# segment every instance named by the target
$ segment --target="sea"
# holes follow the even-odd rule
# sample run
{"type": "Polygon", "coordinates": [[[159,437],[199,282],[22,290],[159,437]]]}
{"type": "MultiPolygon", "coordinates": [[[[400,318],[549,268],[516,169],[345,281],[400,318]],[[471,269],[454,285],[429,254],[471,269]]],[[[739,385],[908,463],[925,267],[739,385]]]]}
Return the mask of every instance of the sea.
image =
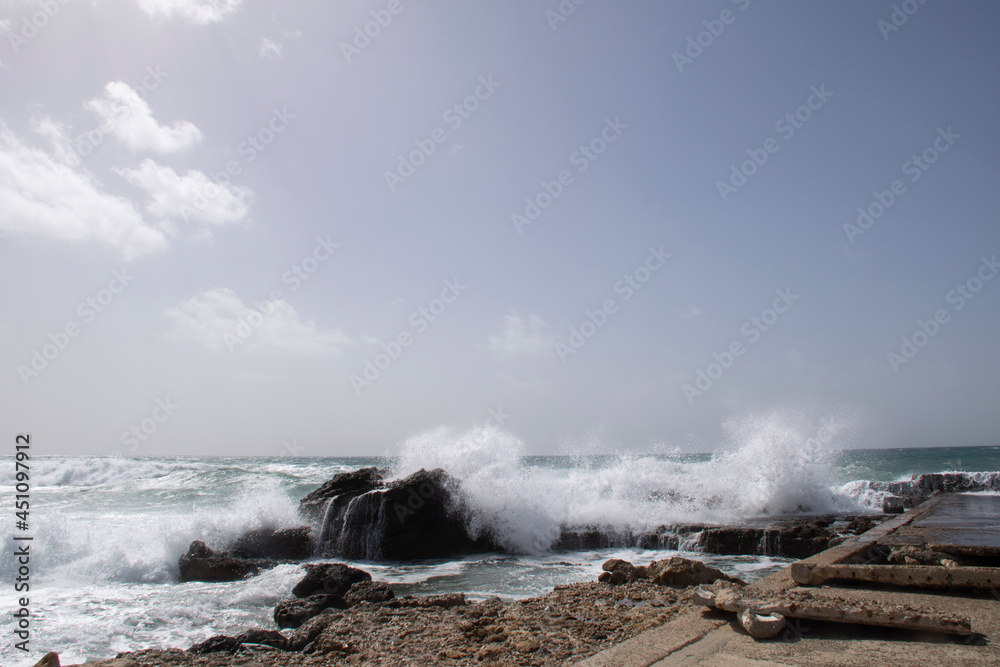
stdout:
{"type": "MultiPolygon", "coordinates": [[[[16,531],[11,509],[0,566],[4,608],[0,618],[0,666],[31,667],[45,651],[57,651],[64,665],[109,658],[120,652],[155,647],[185,648],[216,634],[235,634],[251,625],[273,628],[272,609],[304,574],[301,565],[282,565],[243,582],[178,584],[178,559],[195,539],[219,548],[249,528],[299,526],[298,500],[336,474],[369,466],[389,467],[396,478],[420,469],[442,467],[460,481],[461,492],[478,517],[472,531],[487,531],[502,543],[506,552],[411,563],[349,562],[390,583],[397,595],[462,592],[472,599],[494,596],[514,599],[544,594],[559,584],[594,580],[609,557],[644,562],[676,555],[694,557],[750,581],[787,567],[788,559],[756,556],[717,556],[679,551],[625,549],[555,552],[551,547],[562,526],[600,526],[639,530],[665,524],[691,522],[734,523],[768,515],[878,512],[882,497],[865,482],[903,480],[916,473],[1000,471],[1000,446],[838,450],[835,433],[805,434],[790,426],[745,431],[737,442],[711,454],[680,453],[528,456],[526,443],[499,428],[437,429],[402,442],[398,456],[373,458],[301,457],[44,457],[31,459],[31,503],[28,531],[16,531]],[[30,592],[13,592],[17,571],[14,535],[31,535],[30,592]],[[15,602],[24,595],[30,599],[31,654],[15,650],[15,602]]],[[[16,482],[13,462],[0,469],[0,495],[12,499],[16,482]]]]}

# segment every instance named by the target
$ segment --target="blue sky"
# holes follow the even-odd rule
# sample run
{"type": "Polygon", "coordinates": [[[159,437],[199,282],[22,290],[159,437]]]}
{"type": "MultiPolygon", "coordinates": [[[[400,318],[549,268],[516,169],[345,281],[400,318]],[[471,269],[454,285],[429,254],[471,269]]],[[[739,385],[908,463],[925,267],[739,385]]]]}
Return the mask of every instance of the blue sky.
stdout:
{"type": "Polygon", "coordinates": [[[500,421],[534,453],[711,450],[720,443],[722,423],[750,413],[792,410],[852,423],[842,446],[987,445],[998,441],[1000,280],[992,280],[1000,244],[996,196],[1000,134],[997,126],[1000,8],[989,2],[565,2],[474,2],[244,3],[240,0],[115,0],[38,3],[13,0],[0,8],[0,274],[4,280],[0,393],[9,432],[30,431],[49,453],[380,455],[426,429],[500,421]]]}

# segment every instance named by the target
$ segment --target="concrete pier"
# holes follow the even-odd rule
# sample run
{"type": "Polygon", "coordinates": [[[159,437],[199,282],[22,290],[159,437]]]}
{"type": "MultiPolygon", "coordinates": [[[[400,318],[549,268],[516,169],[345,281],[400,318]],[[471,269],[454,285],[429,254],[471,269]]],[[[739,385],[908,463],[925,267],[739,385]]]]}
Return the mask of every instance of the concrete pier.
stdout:
{"type": "MultiPolygon", "coordinates": [[[[702,665],[706,667],[852,666],[932,664],[995,667],[1000,664],[1000,589],[978,584],[1000,574],[1000,496],[939,495],[843,543],[743,589],[748,596],[767,599],[809,598],[821,605],[907,607],[946,617],[966,617],[971,623],[971,636],[791,618],[786,629],[772,640],[754,640],[731,613],[706,608],[694,610],[661,627],[646,632],[576,664],[582,667],[673,667],[702,665]],[[945,567],[908,564],[885,565],[885,557],[900,546],[935,552],[962,561],[945,567]],[[949,569],[955,575],[974,577],[978,588],[958,587],[947,579],[949,569]],[[851,581],[826,577],[839,571],[843,573],[863,572],[862,579],[851,581]],[[824,579],[819,587],[798,584],[820,576],[824,579]],[[924,583],[920,588],[907,582],[908,572],[924,583]],[[887,576],[890,581],[863,580],[867,577],[887,576]]],[[[952,576],[959,584],[966,580],[952,576]]]]}

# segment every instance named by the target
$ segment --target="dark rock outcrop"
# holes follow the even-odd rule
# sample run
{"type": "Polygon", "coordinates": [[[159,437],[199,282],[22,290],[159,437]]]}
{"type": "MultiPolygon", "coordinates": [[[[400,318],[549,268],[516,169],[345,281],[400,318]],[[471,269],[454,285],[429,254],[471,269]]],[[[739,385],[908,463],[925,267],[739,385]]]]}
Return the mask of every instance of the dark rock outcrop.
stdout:
{"type": "Polygon", "coordinates": [[[263,528],[249,531],[232,542],[227,548],[227,552],[234,557],[254,559],[293,560],[303,560],[309,558],[313,555],[315,548],[312,538],[312,531],[308,526],[290,529],[280,530],[272,528],[263,528]]]}
{"type": "Polygon", "coordinates": [[[833,546],[845,538],[833,528],[837,517],[818,517],[759,520],[745,525],[725,526],[698,524],[662,526],[651,532],[639,533],[593,527],[563,531],[555,546],[556,550],[576,550],[606,548],[627,548],[636,546],[646,549],[665,549],[699,551],[721,555],[761,555],[794,558],[806,558],[833,546]]]}
{"type": "Polygon", "coordinates": [[[233,653],[244,644],[253,644],[269,646],[287,651],[288,641],[280,632],[258,628],[251,628],[234,637],[220,635],[212,637],[189,648],[187,652],[198,655],[203,655],[218,652],[226,652],[233,653]]]}
{"type": "Polygon", "coordinates": [[[494,550],[495,546],[486,539],[473,540],[465,527],[467,513],[457,493],[457,482],[441,469],[431,471],[421,470],[403,479],[387,483],[382,480],[383,471],[373,468],[338,475],[301,501],[302,512],[310,516],[317,516],[319,503],[326,503],[319,535],[319,551],[324,555],[360,560],[412,560],[454,556],[459,554],[494,550]]]}
{"type": "Polygon", "coordinates": [[[368,572],[339,563],[331,563],[327,564],[305,564],[306,576],[296,584],[292,591],[293,595],[299,598],[305,598],[318,593],[332,595],[345,595],[354,583],[371,581],[371,576],[368,572]]]}
{"type": "Polygon", "coordinates": [[[395,596],[390,586],[384,582],[373,582],[368,572],[339,563],[306,565],[307,575],[295,585],[292,592],[296,597],[280,601],[274,611],[275,622],[282,628],[297,628],[329,609],[347,609],[363,602],[377,603],[392,600],[395,596]]]}
{"type": "Polygon", "coordinates": [[[196,541],[191,544],[187,553],[179,559],[180,583],[193,581],[216,582],[236,581],[256,575],[263,570],[276,566],[279,562],[266,559],[257,559],[239,558],[225,552],[216,552],[200,541],[196,541]]]}

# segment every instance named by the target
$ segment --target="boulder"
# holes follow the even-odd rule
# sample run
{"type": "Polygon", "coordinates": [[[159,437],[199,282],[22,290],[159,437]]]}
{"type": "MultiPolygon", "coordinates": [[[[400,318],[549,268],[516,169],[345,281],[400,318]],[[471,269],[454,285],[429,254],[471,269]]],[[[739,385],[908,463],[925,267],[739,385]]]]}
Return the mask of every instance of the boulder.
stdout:
{"type": "Polygon", "coordinates": [[[353,584],[344,596],[344,600],[349,606],[353,606],[363,602],[368,602],[372,603],[385,602],[393,599],[395,595],[391,587],[386,582],[368,581],[361,581],[353,584]]]}
{"type": "Polygon", "coordinates": [[[446,557],[466,553],[492,551],[496,547],[486,539],[473,540],[466,529],[467,512],[456,493],[458,483],[440,468],[432,471],[421,470],[403,479],[385,483],[381,479],[382,470],[367,468],[351,473],[342,473],[302,501],[304,507],[315,507],[320,497],[325,497],[326,508],[318,539],[321,554],[351,559],[379,561],[392,560],[400,561],[446,557]]]}
{"type": "Polygon", "coordinates": [[[342,596],[347,593],[354,583],[371,581],[371,575],[365,571],[340,563],[330,563],[326,564],[305,564],[306,576],[296,584],[292,591],[293,595],[299,598],[306,598],[317,593],[342,596]]]}
{"type": "Polygon", "coordinates": [[[295,560],[303,560],[311,557],[315,550],[310,527],[301,527],[281,530],[271,528],[263,528],[247,532],[227,546],[227,552],[234,557],[254,559],[295,560]]]}
{"type": "Polygon", "coordinates": [[[696,585],[713,583],[719,580],[730,582],[740,585],[746,585],[743,581],[737,578],[729,576],[717,569],[706,565],[699,561],[676,557],[651,562],[646,568],[647,576],[653,583],[670,586],[676,588],[684,588],[696,585]]]}
{"type": "Polygon", "coordinates": [[[293,598],[283,600],[276,605],[274,613],[274,619],[279,628],[298,628],[327,609],[346,609],[348,606],[341,595],[325,594],[316,594],[303,599],[293,598]]]}
{"type": "Polygon", "coordinates": [[[251,628],[234,637],[220,635],[212,637],[189,648],[186,652],[198,655],[203,655],[218,652],[226,652],[233,653],[244,644],[253,644],[264,645],[283,650],[287,650],[288,640],[280,632],[258,628],[251,628]]]}
{"type": "Polygon", "coordinates": [[[239,558],[224,552],[216,552],[200,541],[196,541],[191,544],[187,553],[179,559],[180,583],[193,581],[216,582],[236,581],[256,575],[262,570],[277,566],[277,562],[272,560],[239,558]]]}
{"type": "Polygon", "coordinates": [[[626,560],[614,559],[605,562],[598,580],[613,585],[617,585],[642,579],[648,579],[657,584],[678,588],[707,584],[711,584],[717,581],[728,582],[741,586],[746,585],[743,581],[728,575],[699,561],[678,557],[651,562],[648,566],[634,566],[626,560]]]}

